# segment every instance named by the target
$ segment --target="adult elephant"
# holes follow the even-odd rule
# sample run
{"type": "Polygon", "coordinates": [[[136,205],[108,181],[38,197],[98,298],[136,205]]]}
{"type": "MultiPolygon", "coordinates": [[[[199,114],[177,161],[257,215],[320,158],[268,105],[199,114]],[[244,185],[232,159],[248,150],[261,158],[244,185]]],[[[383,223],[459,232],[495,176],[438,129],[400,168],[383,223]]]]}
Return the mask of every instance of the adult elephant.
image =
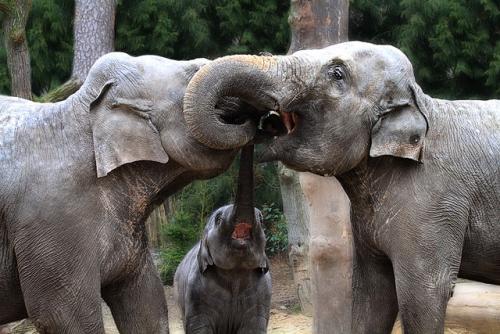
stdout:
{"type": "MultiPolygon", "coordinates": [[[[0,97],[0,324],[29,317],[41,333],[104,333],[101,311],[101,295],[108,304],[121,333],[168,333],[167,309],[162,286],[149,253],[144,223],[154,205],[194,179],[211,177],[225,171],[238,150],[215,150],[199,143],[187,134],[182,111],[184,90],[191,78],[208,60],[175,61],[153,56],[131,57],[122,53],[110,53],[96,62],[80,90],[62,103],[42,104],[11,97],[0,97]]],[[[240,106],[234,100],[227,99],[221,102],[229,115],[240,106]]]]}
{"type": "Polygon", "coordinates": [[[415,81],[411,63],[402,52],[392,46],[380,46],[359,42],[348,42],[317,50],[307,50],[283,57],[234,56],[222,58],[203,68],[190,82],[185,97],[185,117],[192,135],[207,146],[226,149],[243,144],[256,132],[251,123],[221,121],[213,111],[214,101],[225,95],[237,96],[278,111],[288,134],[272,139],[263,155],[262,160],[279,160],[297,170],[337,176],[351,200],[354,247],[352,333],[390,333],[399,309],[406,333],[442,333],[447,302],[451,295],[458,276],[500,285],[500,101],[449,101],[432,98],[424,94],[415,81]],[[203,94],[209,87],[211,94],[203,94]]]}

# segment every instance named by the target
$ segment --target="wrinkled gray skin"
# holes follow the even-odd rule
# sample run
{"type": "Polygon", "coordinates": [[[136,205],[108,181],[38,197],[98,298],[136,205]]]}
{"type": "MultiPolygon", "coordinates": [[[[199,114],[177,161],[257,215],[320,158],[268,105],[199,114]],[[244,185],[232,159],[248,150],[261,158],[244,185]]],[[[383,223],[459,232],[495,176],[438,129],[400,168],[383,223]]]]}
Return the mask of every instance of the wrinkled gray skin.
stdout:
{"type": "Polygon", "coordinates": [[[41,333],[104,333],[100,303],[102,296],[111,308],[114,318],[121,333],[168,333],[167,310],[162,285],[148,251],[144,222],[156,203],[196,178],[209,178],[227,169],[238,150],[213,150],[197,142],[187,134],[182,111],[183,95],[189,80],[207,60],[175,61],[153,56],[131,57],[122,53],[111,53],[97,61],[81,89],[65,101],[54,104],[41,104],[10,97],[0,97],[0,324],[28,317],[32,319],[41,333]]]}
{"type": "Polygon", "coordinates": [[[280,160],[296,170],[337,176],[351,200],[354,247],[352,333],[390,333],[397,311],[401,312],[405,333],[443,333],[446,306],[458,276],[500,285],[500,101],[450,101],[435,99],[425,95],[415,81],[411,64],[405,55],[394,47],[357,42],[347,42],[323,49],[300,51],[287,57],[265,57],[235,56],[222,58],[203,68],[191,81],[185,96],[185,116],[193,135],[206,145],[227,148],[242,145],[255,135],[255,121],[233,124],[216,119],[212,101],[226,94],[242,97],[251,103],[280,111],[282,120],[293,131],[270,142],[261,160],[280,160]],[[201,96],[200,91],[217,77],[220,85],[211,88],[212,95],[201,96]],[[206,136],[210,132],[221,136],[206,136]]]}
{"type": "Polygon", "coordinates": [[[262,214],[258,209],[254,209],[253,198],[253,146],[249,145],[242,150],[237,196],[234,205],[227,205],[216,210],[209,218],[201,241],[191,249],[180,264],[176,272],[174,282],[177,300],[181,310],[186,334],[202,333],[209,334],[266,334],[269,317],[271,293],[271,278],[268,269],[268,262],[265,252],[265,239],[262,214]]]}

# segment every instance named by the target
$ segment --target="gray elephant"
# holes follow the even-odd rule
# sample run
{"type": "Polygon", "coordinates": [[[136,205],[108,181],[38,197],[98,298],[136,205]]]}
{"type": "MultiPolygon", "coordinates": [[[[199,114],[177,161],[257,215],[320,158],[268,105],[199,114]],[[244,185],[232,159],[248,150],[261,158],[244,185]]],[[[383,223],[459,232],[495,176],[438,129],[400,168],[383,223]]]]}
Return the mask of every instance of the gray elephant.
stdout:
{"type": "Polygon", "coordinates": [[[253,145],[248,145],[242,149],[237,193],[234,205],[227,205],[216,210],[210,217],[205,228],[202,240],[189,251],[177,269],[174,280],[177,301],[180,306],[185,330],[187,334],[201,333],[212,334],[253,334],[266,333],[269,318],[271,294],[271,281],[265,249],[266,240],[263,228],[263,217],[259,209],[254,209],[253,190],[253,145]]]}
{"type": "MultiPolygon", "coordinates": [[[[167,310],[162,285],[149,254],[144,222],[155,205],[196,178],[209,178],[226,170],[239,150],[215,150],[199,143],[187,134],[182,111],[184,91],[190,79],[209,60],[175,61],[153,56],[131,57],[122,53],[110,53],[96,62],[80,90],[62,103],[42,104],[11,97],[0,97],[0,324],[29,317],[41,333],[104,333],[101,311],[101,295],[108,304],[121,333],[168,333],[167,310]]],[[[234,100],[227,100],[224,108],[229,113],[239,106],[234,100]]]]}
{"type": "Polygon", "coordinates": [[[359,42],[347,42],[322,49],[300,51],[290,56],[278,57],[230,56],[215,61],[198,72],[190,83],[185,96],[185,117],[191,134],[207,146],[227,149],[243,145],[256,135],[255,122],[222,122],[217,120],[213,102],[225,95],[241,97],[261,109],[269,108],[278,111],[287,134],[271,139],[261,160],[279,160],[297,170],[337,176],[350,198],[354,247],[352,333],[389,333],[399,310],[406,333],[443,333],[446,306],[458,276],[500,285],[500,101],[446,101],[425,95],[415,81],[411,63],[401,51],[391,46],[380,46],[359,42]]]}

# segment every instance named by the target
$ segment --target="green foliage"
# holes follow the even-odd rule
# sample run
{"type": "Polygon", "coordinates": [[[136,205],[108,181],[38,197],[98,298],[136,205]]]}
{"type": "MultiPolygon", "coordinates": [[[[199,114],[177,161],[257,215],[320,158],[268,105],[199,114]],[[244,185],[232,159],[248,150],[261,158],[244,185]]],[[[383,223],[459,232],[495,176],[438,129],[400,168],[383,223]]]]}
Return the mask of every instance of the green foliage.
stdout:
{"type": "Polygon", "coordinates": [[[271,203],[272,204],[262,206],[262,212],[264,217],[266,238],[266,255],[271,256],[286,252],[288,247],[288,234],[287,225],[282,210],[275,205],[277,204],[271,203]]]}
{"type": "Polygon", "coordinates": [[[27,30],[28,44],[30,51],[32,70],[32,90],[38,95],[55,88],[60,85],[68,79],[71,73],[73,46],[72,24],[74,5],[72,0],[38,0],[33,2],[31,14],[27,26],[27,30]]]}
{"type": "Polygon", "coordinates": [[[377,3],[367,0],[353,0],[351,4],[351,19],[350,23],[351,39],[357,39],[392,44],[402,49],[413,63],[417,80],[428,94],[448,98],[490,98],[500,96],[500,89],[498,83],[500,79],[500,31],[497,26],[500,21],[500,12],[495,0],[383,0],[377,3]]]}
{"type": "Polygon", "coordinates": [[[135,54],[151,53],[175,59],[187,59],[199,57],[215,57],[231,53],[256,53],[263,50],[281,53],[286,51],[288,40],[287,14],[289,6],[289,0],[186,0],[182,1],[174,0],[146,0],[142,1],[128,0],[119,0],[117,14],[116,49],[135,54]]]}
{"type": "Polygon", "coordinates": [[[170,220],[169,224],[162,226],[162,238],[167,241],[167,245],[161,250],[160,257],[161,257],[160,274],[162,279],[165,284],[172,284],[176,268],[182,260],[182,259],[192,246],[198,241],[201,234],[201,230],[202,226],[193,223],[193,213],[180,209],[181,210],[176,210],[170,220]]]}
{"type": "MultiPolygon", "coordinates": [[[[0,94],[8,94],[10,91],[10,80],[7,66],[5,65],[4,66],[0,66],[0,94]]],[[[3,46],[3,41],[0,45],[0,61],[2,64],[6,64],[7,63],[6,56],[6,51],[4,47],[3,46]]]]}

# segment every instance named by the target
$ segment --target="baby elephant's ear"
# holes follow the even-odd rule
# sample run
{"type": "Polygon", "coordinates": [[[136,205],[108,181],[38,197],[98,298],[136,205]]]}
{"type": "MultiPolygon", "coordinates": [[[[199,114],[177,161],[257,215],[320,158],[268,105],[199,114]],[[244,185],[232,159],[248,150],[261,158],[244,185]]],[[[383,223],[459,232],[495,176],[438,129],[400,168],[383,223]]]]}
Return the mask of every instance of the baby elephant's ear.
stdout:
{"type": "Polygon", "coordinates": [[[204,273],[208,266],[214,265],[214,262],[211,256],[206,238],[205,236],[201,241],[200,244],[200,248],[198,254],[198,261],[199,269],[201,273],[204,273]]]}

